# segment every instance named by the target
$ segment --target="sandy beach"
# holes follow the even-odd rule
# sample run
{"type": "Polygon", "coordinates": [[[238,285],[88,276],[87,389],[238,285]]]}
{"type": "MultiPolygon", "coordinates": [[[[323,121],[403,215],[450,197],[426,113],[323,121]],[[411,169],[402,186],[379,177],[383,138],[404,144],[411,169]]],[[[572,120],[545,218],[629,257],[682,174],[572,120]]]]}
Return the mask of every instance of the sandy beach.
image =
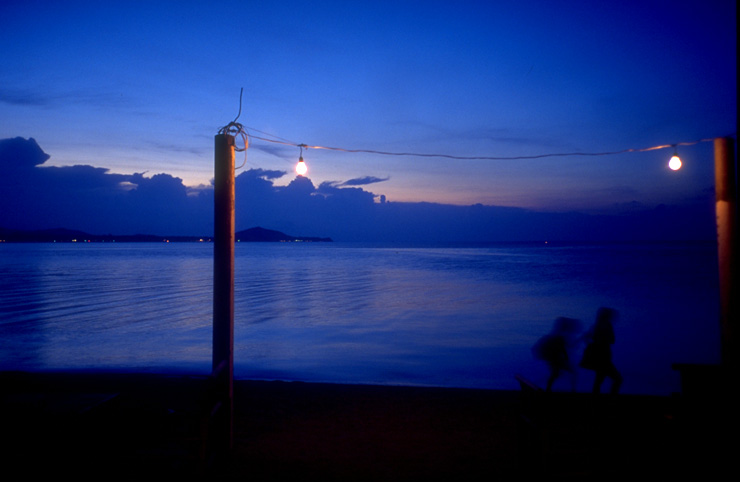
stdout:
{"type": "Polygon", "coordinates": [[[235,382],[234,448],[228,463],[207,464],[206,377],[106,373],[29,373],[7,372],[0,374],[4,466],[8,475],[20,471],[24,478],[51,473],[93,478],[121,475],[140,478],[153,475],[236,480],[291,480],[308,477],[324,480],[510,480],[532,475],[559,475],[573,478],[641,473],[664,476],[691,473],[710,475],[728,465],[730,449],[720,441],[735,426],[720,410],[706,411],[707,404],[687,401],[686,397],[598,396],[582,394],[419,387],[351,385],[245,380],[235,382]]]}

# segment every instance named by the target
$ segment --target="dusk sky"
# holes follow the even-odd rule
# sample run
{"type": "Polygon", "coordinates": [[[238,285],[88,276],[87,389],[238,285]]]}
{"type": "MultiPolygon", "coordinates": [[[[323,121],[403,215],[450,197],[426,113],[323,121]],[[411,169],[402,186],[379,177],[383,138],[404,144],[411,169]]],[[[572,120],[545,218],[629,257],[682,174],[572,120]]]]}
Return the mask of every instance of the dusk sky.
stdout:
{"type": "MultiPolygon", "coordinates": [[[[737,133],[736,1],[730,0],[593,2],[589,1],[465,1],[165,2],[55,2],[6,0],[0,8],[0,139],[33,138],[49,157],[43,166],[95,166],[95,175],[144,175],[117,179],[111,184],[131,189],[161,172],[180,179],[187,188],[210,184],[213,174],[213,136],[238,113],[240,88],[244,89],[240,121],[252,136],[299,144],[361,150],[439,154],[464,157],[522,157],[564,153],[599,153],[685,143],[737,133]]],[[[310,181],[325,194],[331,191],[398,202],[519,207],[540,212],[618,213],[623,209],[694,205],[712,198],[713,154],[711,142],[677,146],[685,167],[675,173],[666,166],[673,149],[600,156],[571,156],[500,160],[385,155],[311,149],[303,150],[310,181]]],[[[298,147],[251,138],[245,168],[278,188],[294,181],[298,147]]],[[[298,224],[265,227],[303,229],[298,224]]],[[[332,235],[324,231],[294,235],[332,235]]]]}

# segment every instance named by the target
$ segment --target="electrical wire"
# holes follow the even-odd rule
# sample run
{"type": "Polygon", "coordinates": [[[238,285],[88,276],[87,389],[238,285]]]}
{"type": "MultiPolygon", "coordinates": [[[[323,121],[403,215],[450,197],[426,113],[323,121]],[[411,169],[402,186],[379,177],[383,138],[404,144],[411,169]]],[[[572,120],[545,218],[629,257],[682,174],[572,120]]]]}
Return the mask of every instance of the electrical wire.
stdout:
{"type": "MultiPolygon", "coordinates": [[[[246,163],[248,143],[250,137],[258,140],[300,148],[302,157],[303,148],[310,149],[340,151],[338,152],[372,154],[388,156],[407,156],[433,158],[444,158],[458,160],[526,160],[556,157],[585,156],[589,157],[617,155],[626,153],[645,152],[669,148],[675,149],[679,146],[688,146],[715,140],[712,138],[705,138],[694,141],[660,145],[642,148],[632,148],[615,151],[595,152],[548,153],[535,155],[515,156],[460,156],[438,153],[394,152],[364,149],[352,149],[314,145],[308,145],[304,143],[298,143],[252,128],[248,128],[271,138],[250,135],[244,126],[237,121],[241,114],[242,106],[243,86],[240,91],[239,110],[235,120],[219,130],[219,134],[228,134],[234,136],[241,135],[244,143],[244,148],[234,147],[237,152],[245,151],[245,159],[242,165],[235,169],[243,167],[246,163]]],[[[736,133],[729,136],[735,137],[736,133]]]]}
{"type": "Polygon", "coordinates": [[[239,110],[237,115],[233,122],[231,123],[236,123],[241,114],[242,107],[243,87],[240,90],[239,110]]]}
{"type": "Polygon", "coordinates": [[[248,133],[242,124],[233,121],[218,130],[218,134],[225,134],[234,137],[238,136],[242,137],[244,147],[241,148],[235,145],[234,147],[235,151],[244,152],[244,160],[242,164],[234,169],[240,169],[246,165],[247,159],[247,151],[249,144],[249,135],[248,133]]]}
{"type": "Polygon", "coordinates": [[[235,145],[235,151],[244,152],[244,160],[241,166],[234,168],[236,169],[240,169],[246,165],[247,159],[247,151],[249,143],[249,135],[243,125],[237,122],[236,122],[241,114],[242,108],[243,86],[240,90],[239,108],[238,113],[234,120],[225,126],[219,129],[218,134],[227,134],[234,137],[241,136],[243,141],[244,147],[240,148],[235,145]]]}
{"type": "Polygon", "coordinates": [[[310,149],[327,150],[351,153],[360,153],[390,156],[407,156],[433,158],[444,158],[458,160],[525,160],[555,157],[584,156],[605,156],[637,152],[644,152],[680,146],[687,146],[715,140],[711,138],[705,138],[695,141],[661,145],[643,148],[630,148],[617,151],[595,152],[548,153],[536,155],[516,156],[459,156],[437,153],[393,152],[363,149],[352,149],[314,145],[308,145],[304,143],[298,143],[252,128],[248,128],[254,131],[270,137],[268,138],[249,135],[245,127],[237,121],[241,114],[242,106],[243,86],[240,91],[239,110],[235,120],[219,130],[219,134],[228,134],[234,136],[241,135],[244,142],[244,148],[234,148],[238,152],[245,151],[245,162],[237,170],[246,164],[247,150],[250,137],[257,140],[300,148],[302,157],[303,148],[310,149]]]}
{"type": "Polygon", "coordinates": [[[233,137],[241,136],[245,147],[241,148],[235,145],[234,147],[235,151],[244,152],[244,161],[239,167],[235,167],[235,170],[241,169],[246,165],[247,159],[247,151],[249,144],[249,134],[242,124],[236,122],[241,115],[242,107],[243,86],[240,90],[239,110],[237,115],[233,121],[218,130],[218,134],[227,134],[233,137]]]}
{"type": "Polygon", "coordinates": [[[645,152],[662,149],[693,145],[714,140],[714,138],[704,138],[696,141],[684,142],[654,146],[642,148],[632,148],[615,151],[597,152],[583,152],[549,153],[535,155],[515,156],[460,156],[438,153],[398,152],[393,152],[364,149],[351,149],[336,147],[303,144],[290,141],[253,129],[251,129],[274,138],[273,139],[251,135],[251,138],[267,142],[309,149],[314,149],[327,150],[351,153],[361,153],[392,156],[408,156],[434,158],[443,158],[459,160],[524,160],[554,157],[583,156],[604,156],[638,152],[645,152]]]}

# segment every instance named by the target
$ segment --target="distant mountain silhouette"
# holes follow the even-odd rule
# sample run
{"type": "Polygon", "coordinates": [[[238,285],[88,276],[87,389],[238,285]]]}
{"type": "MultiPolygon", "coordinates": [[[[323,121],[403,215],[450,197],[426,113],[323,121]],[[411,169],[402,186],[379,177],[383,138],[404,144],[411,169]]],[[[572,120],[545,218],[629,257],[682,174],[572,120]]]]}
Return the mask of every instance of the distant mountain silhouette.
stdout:
{"type": "MultiPolygon", "coordinates": [[[[81,231],[59,228],[43,230],[27,231],[6,229],[0,227],[0,242],[213,242],[213,236],[163,236],[143,234],[127,235],[99,235],[91,234],[81,231]]],[[[240,242],[331,242],[332,238],[304,237],[287,235],[282,232],[256,227],[235,233],[236,240],[240,242]]]]}
{"type": "Polygon", "coordinates": [[[332,238],[306,237],[292,236],[278,231],[266,229],[261,227],[256,227],[234,233],[236,240],[240,242],[332,242],[332,238]]]}
{"type": "Polygon", "coordinates": [[[81,231],[58,228],[32,231],[14,230],[0,228],[0,242],[181,242],[212,241],[212,237],[176,236],[171,237],[145,234],[125,235],[115,235],[111,234],[101,235],[92,234],[81,231]]]}
{"type": "Polygon", "coordinates": [[[44,230],[31,231],[13,230],[0,228],[0,240],[8,242],[42,242],[62,240],[64,241],[83,240],[89,235],[84,232],[60,228],[44,230]]]}

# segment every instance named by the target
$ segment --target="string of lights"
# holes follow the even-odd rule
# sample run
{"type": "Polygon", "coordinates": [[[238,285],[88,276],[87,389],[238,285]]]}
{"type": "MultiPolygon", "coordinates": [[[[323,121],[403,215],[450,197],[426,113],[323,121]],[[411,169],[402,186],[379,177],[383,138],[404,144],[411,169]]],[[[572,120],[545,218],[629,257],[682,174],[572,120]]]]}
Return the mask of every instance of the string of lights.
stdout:
{"type": "MultiPolygon", "coordinates": [[[[642,148],[632,148],[615,151],[597,152],[579,152],[547,153],[534,155],[514,156],[460,156],[438,153],[398,152],[393,152],[365,149],[351,149],[336,147],[323,146],[302,144],[289,141],[277,137],[273,139],[253,135],[249,134],[251,138],[263,141],[296,147],[310,149],[330,150],[351,153],[362,153],[392,156],[404,156],[427,157],[444,158],[460,160],[523,160],[553,157],[584,156],[604,156],[621,154],[625,153],[644,152],[681,146],[688,146],[713,141],[713,138],[705,138],[695,141],[674,143],[642,148]]],[[[256,129],[248,128],[255,131],[256,129]]]]}
{"type": "MultiPolygon", "coordinates": [[[[547,153],[534,155],[516,156],[460,156],[438,153],[393,152],[365,149],[353,149],[314,145],[308,145],[304,143],[297,143],[250,127],[246,127],[236,122],[241,115],[243,88],[240,89],[239,112],[233,121],[219,130],[219,134],[241,135],[244,142],[244,149],[234,148],[238,151],[245,151],[245,160],[240,168],[246,164],[246,152],[250,137],[262,141],[300,148],[300,156],[297,169],[301,171],[301,175],[305,174],[306,170],[302,155],[303,149],[329,150],[350,153],[359,153],[389,156],[407,156],[431,158],[442,158],[458,160],[526,160],[556,157],[584,156],[589,157],[617,155],[627,153],[645,152],[669,148],[674,148],[674,153],[669,164],[672,169],[676,170],[680,168],[681,164],[677,151],[677,146],[688,146],[713,141],[715,138],[705,138],[694,141],[666,144],[642,148],[630,148],[616,151],[592,152],[547,153]],[[271,138],[255,136],[248,133],[247,129],[260,133],[271,138]]],[[[729,137],[736,137],[735,133],[729,137]]]]}
{"type": "MultiPolygon", "coordinates": [[[[704,138],[694,141],[687,141],[670,144],[665,144],[641,148],[631,148],[614,151],[594,152],[576,152],[546,153],[533,155],[513,156],[459,156],[440,153],[394,152],[366,149],[353,149],[297,143],[251,128],[247,128],[270,137],[262,137],[249,134],[251,138],[262,141],[301,148],[301,154],[298,166],[301,170],[301,174],[305,174],[305,166],[302,155],[303,148],[310,149],[327,150],[350,153],[357,153],[390,156],[409,156],[431,158],[444,158],[458,160],[526,160],[559,157],[584,156],[586,157],[607,156],[630,153],[646,152],[670,148],[675,149],[669,164],[671,169],[676,170],[682,166],[677,150],[678,146],[689,146],[711,141],[715,138],[704,138]]],[[[729,137],[736,137],[735,133],[729,137]]]]}

